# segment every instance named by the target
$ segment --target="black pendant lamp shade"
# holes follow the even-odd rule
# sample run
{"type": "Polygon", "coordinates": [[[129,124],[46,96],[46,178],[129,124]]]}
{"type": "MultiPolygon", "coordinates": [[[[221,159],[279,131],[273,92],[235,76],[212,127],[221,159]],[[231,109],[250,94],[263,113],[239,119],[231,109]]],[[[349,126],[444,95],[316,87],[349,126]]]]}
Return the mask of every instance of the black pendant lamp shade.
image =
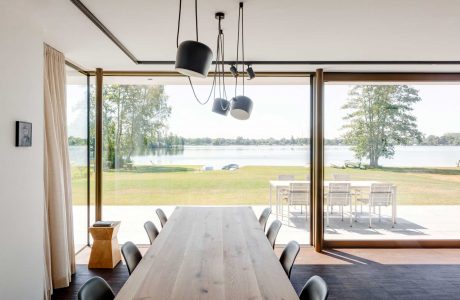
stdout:
{"type": "Polygon", "coordinates": [[[221,98],[215,98],[213,103],[212,112],[225,116],[228,114],[230,106],[230,102],[228,100],[221,98]]]}
{"type": "Polygon", "coordinates": [[[189,40],[181,43],[177,50],[175,66],[175,70],[184,75],[194,77],[206,78],[213,58],[212,50],[206,45],[202,43],[195,41],[189,40]]]}
{"type": "Polygon", "coordinates": [[[233,117],[239,120],[248,120],[252,112],[253,104],[252,100],[248,97],[240,95],[232,99],[232,107],[230,113],[233,117]]]}

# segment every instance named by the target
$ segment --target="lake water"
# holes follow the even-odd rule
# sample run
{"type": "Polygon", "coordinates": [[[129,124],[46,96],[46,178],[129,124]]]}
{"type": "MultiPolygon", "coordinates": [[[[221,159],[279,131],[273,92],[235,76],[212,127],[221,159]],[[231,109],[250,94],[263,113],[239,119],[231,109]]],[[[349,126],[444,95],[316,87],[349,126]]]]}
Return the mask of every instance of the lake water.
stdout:
{"type": "MultiPolygon", "coordinates": [[[[135,165],[201,165],[219,168],[227,164],[233,163],[243,166],[259,165],[276,166],[309,166],[309,147],[305,146],[185,146],[184,150],[175,154],[152,154],[132,157],[135,165]]],[[[460,158],[460,146],[399,146],[393,159],[380,159],[379,164],[383,166],[442,167],[455,167],[460,158]]],[[[353,153],[349,146],[325,146],[325,165],[335,164],[340,165],[347,160],[355,161],[353,153]]],[[[70,150],[71,163],[75,165],[84,165],[86,161],[86,146],[72,146],[70,150]]]]}

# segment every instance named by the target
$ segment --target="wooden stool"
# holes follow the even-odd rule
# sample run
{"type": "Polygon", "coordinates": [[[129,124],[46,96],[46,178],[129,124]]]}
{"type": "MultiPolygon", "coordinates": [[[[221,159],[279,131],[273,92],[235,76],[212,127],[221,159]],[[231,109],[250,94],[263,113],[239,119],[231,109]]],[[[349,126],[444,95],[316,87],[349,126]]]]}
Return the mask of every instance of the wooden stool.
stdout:
{"type": "Polygon", "coordinates": [[[91,251],[89,263],[87,268],[109,268],[113,269],[121,260],[121,254],[117,238],[117,235],[121,222],[116,222],[110,227],[90,227],[89,230],[94,241],[91,251]]]}

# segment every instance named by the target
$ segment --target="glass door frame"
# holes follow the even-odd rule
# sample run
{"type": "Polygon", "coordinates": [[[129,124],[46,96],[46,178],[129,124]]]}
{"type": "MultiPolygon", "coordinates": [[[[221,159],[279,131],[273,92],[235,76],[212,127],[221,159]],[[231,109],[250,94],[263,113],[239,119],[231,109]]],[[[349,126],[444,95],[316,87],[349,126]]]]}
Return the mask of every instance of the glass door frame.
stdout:
{"type": "Polygon", "coordinates": [[[86,103],[87,107],[86,112],[87,131],[86,132],[86,145],[87,149],[86,153],[87,175],[86,198],[87,202],[86,201],[87,210],[86,219],[87,217],[86,224],[87,229],[86,236],[86,244],[80,249],[76,249],[75,253],[77,254],[83,250],[88,246],[90,246],[90,236],[89,232],[90,222],[90,215],[91,211],[90,206],[90,198],[91,194],[90,190],[91,172],[90,174],[91,169],[90,160],[90,76],[90,72],[84,70],[69,61],[66,60],[65,63],[66,66],[80,73],[86,77],[86,103]]]}
{"type": "MultiPolygon", "coordinates": [[[[95,211],[96,221],[102,220],[103,216],[102,214],[103,202],[102,187],[103,183],[102,172],[102,136],[103,122],[102,110],[104,101],[102,96],[103,82],[104,77],[108,77],[112,76],[116,77],[123,76],[146,77],[177,77],[182,76],[175,72],[158,72],[142,71],[138,72],[134,71],[107,71],[99,68],[94,71],[88,72],[89,76],[96,76],[95,92],[96,98],[96,111],[95,115],[96,133],[96,149],[95,154],[96,158],[95,171],[95,176],[96,180],[95,185],[95,211]]],[[[311,72],[258,72],[256,77],[300,77],[305,78],[310,87],[310,94],[309,98],[310,112],[309,118],[310,134],[309,154],[310,166],[310,179],[314,174],[311,166],[313,155],[313,140],[312,136],[313,130],[313,115],[314,91],[315,73],[311,72]]],[[[309,244],[312,245],[314,241],[312,229],[314,225],[313,209],[310,209],[309,223],[310,229],[309,244]]],[[[310,208],[313,208],[313,197],[312,179],[310,182],[310,208]]],[[[228,77],[234,76],[229,72],[224,75],[228,77]]],[[[209,76],[214,75],[210,71],[209,76]]]]}
{"type": "MultiPolygon", "coordinates": [[[[377,72],[367,73],[345,72],[324,72],[319,68],[315,73],[309,72],[260,72],[257,76],[276,77],[309,77],[310,83],[310,174],[311,181],[310,238],[311,245],[319,252],[323,249],[341,247],[390,248],[408,248],[442,247],[455,248],[460,247],[460,239],[456,240],[386,240],[382,241],[372,240],[347,240],[333,241],[324,239],[324,215],[323,211],[324,177],[324,113],[323,109],[324,103],[324,85],[328,82],[425,82],[460,82],[460,73],[401,73],[395,72],[391,73],[377,72]]],[[[89,73],[89,75],[96,75],[101,76],[100,84],[96,84],[96,96],[99,94],[97,90],[102,88],[102,77],[107,76],[179,76],[174,72],[143,72],[103,71],[89,73]]],[[[98,199],[98,195],[96,192],[96,212],[102,212],[102,199],[98,199]]],[[[96,113],[96,125],[98,118],[102,121],[102,116],[96,113]]],[[[99,154],[96,150],[96,162],[99,154]]],[[[96,181],[96,191],[98,185],[96,181]]]]}
{"type": "Polygon", "coordinates": [[[460,248],[460,239],[444,240],[446,239],[412,240],[324,240],[324,214],[323,210],[324,200],[324,176],[323,172],[324,168],[324,120],[325,112],[323,111],[324,101],[324,87],[326,82],[393,82],[397,83],[402,82],[442,82],[447,83],[456,82],[460,83],[460,73],[385,73],[381,72],[367,73],[345,72],[325,72],[321,69],[318,69],[315,77],[315,94],[314,105],[312,109],[315,116],[313,137],[313,157],[312,164],[316,167],[312,170],[312,174],[315,173],[316,183],[312,185],[314,201],[314,206],[316,204],[314,228],[314,237],[313,244],[318,252],[328,248],[460,248]]]}

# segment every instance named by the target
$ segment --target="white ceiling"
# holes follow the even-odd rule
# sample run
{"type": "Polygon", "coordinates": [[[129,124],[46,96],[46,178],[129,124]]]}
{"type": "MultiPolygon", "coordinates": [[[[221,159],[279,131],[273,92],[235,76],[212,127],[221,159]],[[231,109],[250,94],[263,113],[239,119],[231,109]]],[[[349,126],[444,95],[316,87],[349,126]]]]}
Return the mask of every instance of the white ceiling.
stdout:
{"type": "MultiPolygon", "coordinates": [[[[386,0],[357,0],[353,1],[333,0],[314,1],[288,0],[284,1],[264,0],[245,0],[245,32],[246,60],[312,60],[317,61],[380,60],[460,60],[460,1],[452,0],[386,0]]],[[[178,0],[84,0],[83,2],[139,60],[174,60],[176,49],[175,43],[177,26],[178,0]]],[[[43,24],[47,43],[62,51],[70,61],[86,69],[101,67],[107,70],[172,70],[173,66],[136,65],[85,16],[68,0],[29,0],[36,7],[37,1],[43,3],[34,12],[43,24]]],[[[226,60],[234,60],[236,53],[236,28],[238,13],[238,0],[199,0],[199,20],[200,40],[214,49],[217,32],[217,22],[214,17],[215,12],[222,11],[226,14],[223,27],[226,38],[226,60]]],[[[339,66],[328,65],[322,66],[285,66],[254,66],[255,71],[311,71],[318,67],[331,71],[447,71],[460,72],[460,66],[431,65],[417,66],[339,66]]],[[[194,38],[193,0],[183,0],[181,40],[194,38]]]]}

